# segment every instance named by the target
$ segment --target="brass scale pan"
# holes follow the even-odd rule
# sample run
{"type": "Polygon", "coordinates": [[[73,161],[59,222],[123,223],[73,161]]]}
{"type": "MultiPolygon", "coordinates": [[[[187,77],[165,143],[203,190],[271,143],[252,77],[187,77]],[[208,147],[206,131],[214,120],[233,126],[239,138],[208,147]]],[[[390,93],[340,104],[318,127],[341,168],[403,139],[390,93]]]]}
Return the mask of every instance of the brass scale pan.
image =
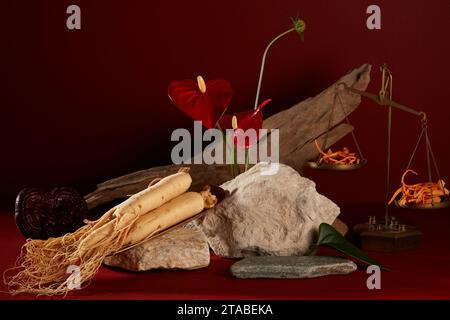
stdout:
{"type": "MultiPolygon", "coordinates": [[[[318,164],[317,162],[311,161],[307,162],[306,165],[308,167],[315,170],[332,171],[350,171],[357,170],[363,168],[367,164],[367,160],[362,160],[359,164],[318,164]]],[[[432,204],[400,204],[397,200],[393,201],[398,208],[406,209],[421,210],[428,210],[441,209],[445,208],[450,207],[450,202],[447,195],[447,197],[441,197],[442,201],[438,203],[432,204]]]]}
{"type": "Polygon", "coordinates": [[[327,164],[325,163],[319,164],[316,162],[312,161],[306,162],[306,166],[312,169],[318,170],[331,171],[349,171],[356,170],[362,168],[367,164],[367,160],[363,160],[359,163],[355,164],[327,164]]]}

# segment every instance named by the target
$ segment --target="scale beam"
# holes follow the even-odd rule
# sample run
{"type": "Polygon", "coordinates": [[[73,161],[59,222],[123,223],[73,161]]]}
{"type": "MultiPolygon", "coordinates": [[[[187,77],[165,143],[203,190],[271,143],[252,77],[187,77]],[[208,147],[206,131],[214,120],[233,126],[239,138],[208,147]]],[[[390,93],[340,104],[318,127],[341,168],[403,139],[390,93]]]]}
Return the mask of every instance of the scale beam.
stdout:
{"type": "Polygon", "coordinates": [[[372,100],[378,104],[382,106],[390,106],[403,111],[414,115],[420,117],[424,120],[428,119],[427,118],[426,113],[422,111],[418,111],[409,107],[403,105],[392,100],[388,98],[385,98],[381,99],[378,95],[371,93],[363,91],[350,87],[345,83],[342,82],[342,83],[337,84],[342,86],[347,90],[356,94],[363,96],[372,100]]]}

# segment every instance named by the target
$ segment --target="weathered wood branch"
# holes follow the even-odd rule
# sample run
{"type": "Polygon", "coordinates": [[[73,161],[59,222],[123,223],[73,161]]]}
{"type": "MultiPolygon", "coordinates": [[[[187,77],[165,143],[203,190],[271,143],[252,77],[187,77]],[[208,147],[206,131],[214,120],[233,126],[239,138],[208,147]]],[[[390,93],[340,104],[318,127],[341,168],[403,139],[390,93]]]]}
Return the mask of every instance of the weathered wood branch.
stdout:
{"type": "MultiPolygon", "coordinates": [[[[357,108],[361,101],[361,97],[333,84],[315,97],[307,99],[264,120],[263,127],[269,129],[279,128],[279,152],[280,162],[291,166],[301,172],[306,161],[317,158],[318,154],[314,146],[314,140],[317,139],[323,143],[325,139],[325,134],[329,126],[330,113],[335,102],[335,94],[338,89],[343,105],[343,109],[339,106],[335,107],[327,140],[327,148],[341,139],[353,130],[352,126],[341,122],[357,108]]],[[[104,203],[135,193],[145,188],[154,178],[167,176],[178,171],[180,165],[166,165],[136,172],[107,181],[98,185],[95,191],[85,196],[89,208],[93,208],[104,203]]],[[[232,178],[229,165],[216,165],[197,164],[189,166],[193,180],[193,189],[198,190],[206,184],[219,185],[232,178]]],[[[345,82],[348,86],[365,91],[370,81],[370,65],[365,64],[342,77],[336,83],[345,82]]]]}

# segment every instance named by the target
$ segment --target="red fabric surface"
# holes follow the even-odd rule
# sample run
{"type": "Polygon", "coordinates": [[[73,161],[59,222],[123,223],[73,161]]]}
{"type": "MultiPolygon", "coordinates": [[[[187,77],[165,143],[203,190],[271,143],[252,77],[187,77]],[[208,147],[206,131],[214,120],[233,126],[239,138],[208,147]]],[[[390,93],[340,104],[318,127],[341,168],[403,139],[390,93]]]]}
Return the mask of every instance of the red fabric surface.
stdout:
{"type": "MultiPolygon", "coordinates": [[[[435,211],[407,211],[395,210],[394,214],[402,221],[418,226],[424,234],[422,247],[416,250],[394,253],[369,253],[375,258],[393,270],[389,272],[383,272],[381,278],[381,290],[368,290],[366,286],[367,275],[364,267],[349,275],[339,276],[330,276],[312,279],[284,280],[261,279],[255,280],[243,280],[230,277],[229,268],[236,260],[225,259],[212,255],[210,267],[192,271],[155,271],[139,273],[133,273],[102,267],[89,286],[82,290],[74,291],[67,295],[66,299],[450,299],[450,209],[435,211]]],[[[0,242],[1,250],[0,267],[1,271],[14,262],[24,241],[14,224],[12,213],[2,213],[0,217],[0,242]]],[[[363,221],[370,215],[377,214],[380,218],[382,210],[380,206],[361,205],[355,206],[342,206],[342,219],[350,226],[363,221]]],[[[29,295],[12,296],[3,292],[7,289],[1,284],[0,299],[31,299],[36,297],[29,295]]],[[[340,255],[332,251],[324,248],[319,254],[340,255]]],[[[61,297],[40,297],[40,299],[61,299],[61,297]]]]}

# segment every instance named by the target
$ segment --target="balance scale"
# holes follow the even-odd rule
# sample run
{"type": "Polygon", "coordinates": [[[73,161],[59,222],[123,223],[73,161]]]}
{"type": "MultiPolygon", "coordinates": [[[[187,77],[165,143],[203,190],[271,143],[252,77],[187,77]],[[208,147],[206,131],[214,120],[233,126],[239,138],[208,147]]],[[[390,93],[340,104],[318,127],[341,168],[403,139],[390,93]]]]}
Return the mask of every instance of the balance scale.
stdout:
{"type": "MultiPolygon", "coordinates": [[[[425,112],[415,110],[392,100],[392,90],[393,76],[386,64],[381,67],[382,77],[381,89],[378,95],[353,88],[344,83],[337,83],[335,98],[330,117],[329,126],[325,135],[323,146],[326,146],[336,104],[338,102],[344,112],[343,105],[338,91],[345,90],[369,99],[378,104],[388,108],[388,127],[386,196],[384,220],[378,221],[375,216],[370,216],[367,222],[355,226],[353,230],[357,236],[363,250],[374,251],[393,252],[416,248],[420,246],[422,238],[422,234],[416,227],[402,223],[389,214],[391,152],[392,108],[406,112],[421,118],[421,132],[405,171],[405,175],[409,169],[420,144],[422,140],[425,140],[429,187],[432,183],[432,164],[440,182],[441,178],[434,154],[431,147],[427,129],[427,116],[425,112]]],[[[316,170],[341,171],[347,171],[361,169],[368,163],[364,157],[354,132],[352,131],[352,137],[360,158],[356,163],[342,164],[337,161],[333,163],[323,163],[320,153],[317,161],[311,161],[306,164],[309,168],[316,170]]],[[[436,201],[431,192],[431,203],[414,203],[403,201],[397,197],[393,201],[397,207],[404,209],[429,210],[444,208],[450,206],[449,196],[446,192],[443,183],[439,183],[444,194],[436,201]]],[[[351,124],[347,116],[346,121],[351,124]]]]}

